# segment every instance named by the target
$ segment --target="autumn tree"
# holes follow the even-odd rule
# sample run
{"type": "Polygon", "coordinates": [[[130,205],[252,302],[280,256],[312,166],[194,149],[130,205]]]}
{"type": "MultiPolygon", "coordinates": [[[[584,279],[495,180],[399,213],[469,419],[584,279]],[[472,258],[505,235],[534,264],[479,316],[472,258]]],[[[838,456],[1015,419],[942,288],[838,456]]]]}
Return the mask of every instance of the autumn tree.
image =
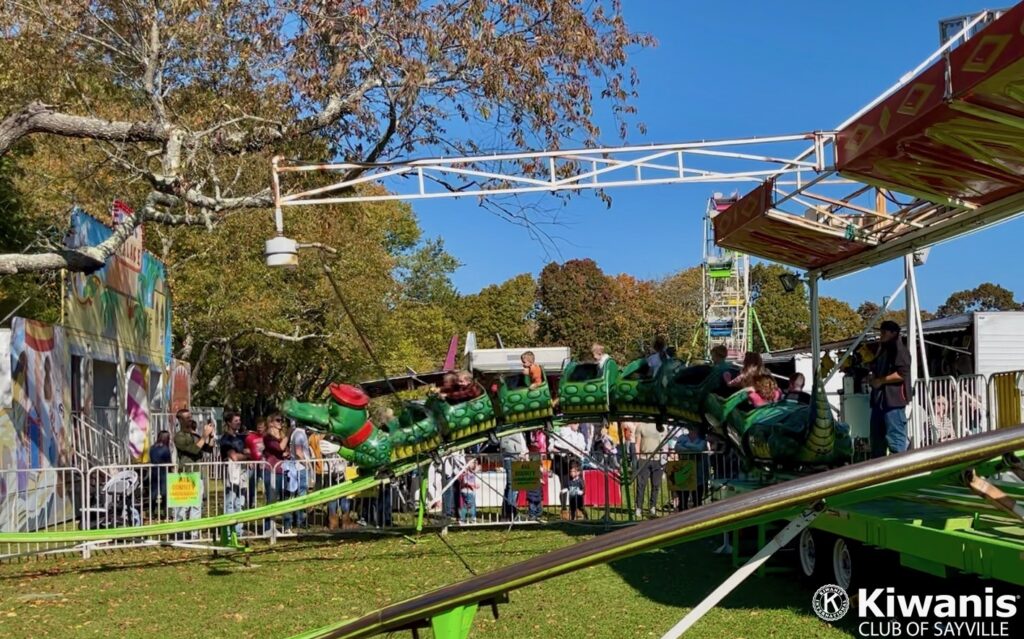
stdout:
{"type": "MultiPolygon", "coordinates": [[[[832,297],[822,296],[819,300],[819,308],[821,339],[823,343],[842,340],[858,335],[864,329],[864,319],[847,303],[832,297]]],[[[808,333],[807,339],[808,343],[810,337],[808,333]]]]}
{"type": "Polygon", "coordinates": [[[856,312],[861,319],[862,323],[866,325],[868,323],[874,320],[875,316],[878,315],[881,310],[881,306],[873,301],[864,301],[857,307],[856,312]]]}
{"type": "Polygon", "coordinates": [[[232,217],[223,221],[221,232],[210,234],[199,228],[180,233],[175,246],[185,256],[168,267],[175,304],[174,328],[181,346],[176,354],[192,361],[195,400],[238,406],[263,400],[270,406],[287,395],[316,396],[332,381],[358,381],[403,372],[407,365],[419,370],[433,369],[443,357],[456,325],[445,306],[408,295],[409,286],[398,267],[424,244],[410,206],[393,203],[343,205],[339,215],[322,218],[303,216],[291,221],[297,235],[315,236],[339,253],[302,252],[298,269],[266,269],[259,248],[273,227],[271,219],[232,217]],[[323,268],[326,263],[356,324],[347,316],[323,268]],[[361,338],[365,336],[373,354],[367,351],[361,338]]]}
{"type": "MultiPolygon", "coordinates": [[[[805,345],[809,336],[810,318],[807,300],[808,295],[806,286],[801,280],[793,292],[786,292],[779,279],[780,275],[794,272],[781,265],[757,263],[750,270],[750,286],[752,303],[771,350],[780,350],[805,345]]],[[[755,350],[762,350],[760,340],[754,340],[755,350]]]]}
{"type": "MultiPolygon", "coordinates": [[[[893,321],[902,326],[906,326],[906,311],[902,309],[894,309],[890,308],[883,313],[872,328],[877,329],[878,325],[883,321],[893,321]]],[[[860,304],[856,311],[861,318],[864,326],[871,321],[881,308],[881,306],[871,301],[865,301],[860,304]]],[[[935,313],[925,310],[921,310],[921,317],[922,321],[936,317],[935,313]]]]}
{"type": "Polygon", "coordinates": [[[500,335],[503,344],[507,347],[530,347],[533,343],[535,332],[535,320],[537,293],[537,283],[530,274],[520,274],[502,283],[485,287],[477,293],[463,296],[458,301],[455,318],[463,333],[470,331],[476,332],[479,346],[483,348],[496,348],[498,344],[496,336],[500,335]]]}
{"type": "Polygon", "coordinates": [[[624,135],[637,77],[626,66],[628,48],[650,44],[650,38],[630,32],[622,18],[619,3],[535,2],[394,2],[390,0],[177,2],[32,0],[5,3],[0,20],[0,157],[24,140],[45,140],[44,147],[20,163],[33,183],[48,191],[30,204],[29,215],[64,215],[70,203],[115,193],[135,204],[138,213],[120,222],[111,239],[98,246],[66,251],[57,244],[26,254],[0,254],[0,273],[98,268],[139,222],[214,227],[234,212],[270,207],[269,159],[274,154],[311,159],[342,159],[361,163],[344,177],[356,177],[368,165],[415,152],[473,153],[480,149],[471,137],[455,135],[454,120],[483,124],[518,148],[595,142],[600,134],[593,115],[598,101],[607,100],[624,135]],[[58,169],[43,177],[42,164],[58,169]]]}
{"type": "MultiPolygon", "coordinates": [[[[624,273],[610,278],[612,293],[610,311],[611,328],[605,338],[607,351],[623,361],[647,354],[650,344],[657,335],[665,336],[671,345],[688,351],[701,317],[701,302],[702,270],[696,266],[657,280],[642,280],[624,273]]],[[[680,352],[683,357],[696,353],[680,352]]]]}
{"type": "Polygon", "coordinates": [[[587,353],[593,340],[607,341],[612,329],[610,304],[613,298],[612,284],[610,280],[593,260],[589,259],[567,261],[563,264],[550,263],[541,271],[538,287],[537,339],[544,344],[569,346],[574,353],[587,353]]]}
{"type": "MultiPolygon", "coordinates": [[[[786,292],[779,279],[780,275],[789,273],[797,276],[796,272],[776,264],[756,264],[750,270],[751,296],[756,312],[772,351],[809,345],[811,324],[808,289],[801,280],[792,292],[786,292]]],[[[861,315],[844,301],[822,295],[819,299],[819,318],[822,342],[835,341],[856,335],[863,327],[864,321],[861,315]]],[[[759,339],[754,339],[755,350],[761,350],[762,345],[759,339]]]]}
{"type": "Polygon", "coordinates": [[[950,295],[944,304],[937,309],[936,315],[940,317],[973,312],[1021,310],[1023,305],[1015,301],[1013,292],[999,285],[986,282],[972,289],[959,291],[950,295]]]}

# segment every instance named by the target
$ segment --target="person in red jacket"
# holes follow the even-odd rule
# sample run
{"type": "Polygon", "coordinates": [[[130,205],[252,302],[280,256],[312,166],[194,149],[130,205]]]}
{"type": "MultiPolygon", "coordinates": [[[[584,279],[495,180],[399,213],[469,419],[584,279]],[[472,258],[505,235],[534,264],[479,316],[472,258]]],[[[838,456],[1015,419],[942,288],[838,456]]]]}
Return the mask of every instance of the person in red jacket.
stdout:
{"type": "Polygon", "coordinates": [[[460,371],[457,375],[456,385],[451,390],[441,393],[441,397],[446,400],[449,404],[456,404],[471,400],[481,395],[482,391],[475,382],[472,375],[469,371],[460,371]]]}
{"type": "MultiPolygon", "coordinates": [[[[259,417],[256,422],[255,429],[247,432],[244,441],[249,453],[250,460],[263,462],[264,438],[266,421],[264,417],[259,417]]],[[[252,507],[260,505],[257,499],[256,487],[261,480],[264,490],[264,499],[269,499],[271,489],[269,476],[264,465],[260,464],[251,464],[251,471],[249,477],[249,494],[252,507]]]]}

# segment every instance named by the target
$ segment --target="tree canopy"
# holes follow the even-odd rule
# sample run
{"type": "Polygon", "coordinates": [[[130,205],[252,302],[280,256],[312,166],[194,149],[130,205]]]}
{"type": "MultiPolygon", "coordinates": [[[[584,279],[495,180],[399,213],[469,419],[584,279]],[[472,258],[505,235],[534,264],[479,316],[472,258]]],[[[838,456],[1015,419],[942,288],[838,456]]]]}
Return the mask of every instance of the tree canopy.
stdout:
{"type": "Polygon", "coordinates": [[[940,317],[972,312],[1021,310],[1024,306],[1014,300],[1013,292],[997,284],[986,282],[972,289],[964,290],[953,293],[936,311],[936,315],[940,317]]]}
{"type": "Polygon", "coordinates": [[[535,320],[537,304],[537,284],[531,274],[520,274],[500,284],[487,286],[475,294],[463,296],[459,299],[454,312],[461,333],[476,331],[479,347],[484,348],[498,348],[496,336],[500,336],[505,347],[528,347],[534,345],[536,329],[535,320]]]}
{"type": "Polygon", "coordinates": [[[563,264],[550,263],[541,270],[538,287],[537,337],[542,343],[567,345],[575,352],[587,352],[591,343],[596,340],[604,340],[610,335],[612,314],[610,307],[613,297],[612,286],[610,281],[593,259],[569,260],[563,264]]]}
{"type": "Polygon", "coordinates": [[[595,142],[600,134],[594,108],[606,102],[624,135],[638,78],[627,65],[627,50],[652,44],[650,37],[632,32],[623,21],[618,0],[607,3],[547,2],[509,3],[498,0],[394,3],[390,0],[298,1],[156,2],[100,0],[86,3],[38,0],[7,3],[0,17],[0,80],[0,157],[8,154],[21,140],[44,141],[32,156],[18,162],[40,194],[25,204],[30,215],[65,215],[71,203],[114,194],[134,205],[139,214],[125,218],[109,243],[70,252],[56,247],[27,254],[0,254],[0,273],[97,268],[139,222],[212,227],[237,210],[267,209],[272,202],[267,173],[271,155],[317,160],[340,159],[362,163],[345,177],[355,177],[370,164],[413,153],[480,151],[478,143],[453,122],[482,123],[518,148],[595,142]]]}
{"type": "MultiPolygon", "coordinates": [[[[810,314],[807,287],[801,280],[792,292],[786,292],[778,276],[788,273],[796,276],[796,272],[778,264],[759,264],[752,266],[750,277],[752,302],[770,347],[773,351],[808,345],[810,341],[810,314]]],[[[862,304],[856,311],[846,302],[827,296],[820,296],[819,303],[821,338],[823,342],[840,340],[857,334],[864,326],[864,315],[878,310],[869,302],[862,304]]],[[[759,350],[764,346],[755,338],[755,350],[759,350]]]]}
{"type": "MultiPolygon", "coordinates": [[[[630,50],[654,43],[625,25],[618,0],[594,3],[558,2],[344,0],[340,2],[250,1],[164,3],[123,0],[82,3],[38,0],[5,4],[0,21],[0,299],[4,314],[28,298],[20,314],[55,320],[59,309],[59,269],[92,271],[104,262],[140,222],[147,224],[146,246],[168,265],[176,305],[174,352],[194,364],[198,401],[233,402],[245,396],[317,391],[329,378],[358,379],[379,375],[337,304],[314,256],[304,253],[298,271],[269,273],[262,263],[262,242],[271,236],[270,158],[353,161],[363,167],[409,155],[483,152],[473,127],[485,126],[517,148],[555,147],[606,140],[596,123],[599,110],[607,108],[621,136],[633,114],[637,76],[626,60],[630,50]],[[68,251],[62,244],[73,204],[103,218],[114,198],[130,203],[138,213],[117,224],[111,241],[68,251]]],[[[351,206],[286,210],[287,233],[301,242],[321,242],[340,250],[331,261],[341,287],[385,369],[432,368],[443,355],[451,334],[465,325],[450,275],[459,264],[438,238],[424,238],[408,206],[351,206]]],[[[509,310],[498,314],[489,326],[518,341],[532,337],[532,318],[521,327],[512,320],[530,316],[534,296],[524,281],[515,282],[509,310]]],[[[300,176],[293,188],[309,186],[300,176]]]]}

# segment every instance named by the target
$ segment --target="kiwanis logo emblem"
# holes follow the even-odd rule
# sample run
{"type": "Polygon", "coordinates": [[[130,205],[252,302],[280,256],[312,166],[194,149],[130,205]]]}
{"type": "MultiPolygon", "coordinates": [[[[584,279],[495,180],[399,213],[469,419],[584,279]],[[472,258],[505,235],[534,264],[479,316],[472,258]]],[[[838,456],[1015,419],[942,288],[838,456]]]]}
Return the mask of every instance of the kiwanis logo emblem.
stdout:
{"type": "Polygon", "coordinates": [[[828,584],[819,588],[812,597],[812,608],[819,618],[831,622],[837,621],[843,618],[849,610],[850,604],[849,596],[844,589],[837,585],[828,584]]]}

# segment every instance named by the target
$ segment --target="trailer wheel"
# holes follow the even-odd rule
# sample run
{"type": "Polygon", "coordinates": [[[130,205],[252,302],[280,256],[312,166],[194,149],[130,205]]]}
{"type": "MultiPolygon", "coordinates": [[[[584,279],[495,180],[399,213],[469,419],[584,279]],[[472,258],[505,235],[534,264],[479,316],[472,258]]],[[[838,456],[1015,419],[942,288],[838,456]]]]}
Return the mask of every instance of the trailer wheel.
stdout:
{"type": "Polygon", "coordinates": [[[806,527],[797,538],[796,545],[799,569],[804,578],[814,581],[817,576],[823,571],[822,567],[823,559],[821,554],[825,546],[822,534],[806,527]]]}
{"type": "Polygon", "coordinates": [[[844,589],[848,590],[856,577],[857,573],[863,566],[856,565],[859,554],[859,548],[857,544],[838,536],[832,546],[831,560],[834,583],[844,589]]]}

